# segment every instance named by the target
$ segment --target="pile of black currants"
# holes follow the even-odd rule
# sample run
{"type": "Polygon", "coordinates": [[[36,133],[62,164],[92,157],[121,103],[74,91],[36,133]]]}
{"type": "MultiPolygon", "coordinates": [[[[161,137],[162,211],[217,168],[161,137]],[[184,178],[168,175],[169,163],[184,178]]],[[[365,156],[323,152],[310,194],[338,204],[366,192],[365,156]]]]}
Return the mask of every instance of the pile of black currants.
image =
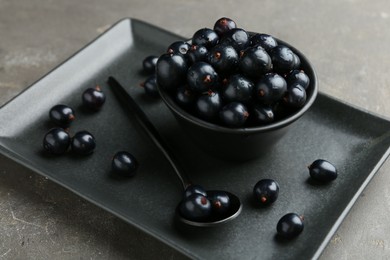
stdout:
{"type": "Polygon", "coordinates": [[[310,80],[307,74],[302,70],[300,57],[289,48],[268,34],[258,33],[250,33],[238,27],[234,21],[224,17],[216,21],[213,29],[205,28],[196,31],[192,37],[191,42],[179,41],[172,43],[158,59],[150,57],[144,60],[147,69],[155,65],[155,76],[156,83],[162,90],[167,92],[178,105],[191,114],[209,122],[233,128],[265,125],[284,118],[305,105],[306,101],[306,91],[309,87],[310,80]]]}

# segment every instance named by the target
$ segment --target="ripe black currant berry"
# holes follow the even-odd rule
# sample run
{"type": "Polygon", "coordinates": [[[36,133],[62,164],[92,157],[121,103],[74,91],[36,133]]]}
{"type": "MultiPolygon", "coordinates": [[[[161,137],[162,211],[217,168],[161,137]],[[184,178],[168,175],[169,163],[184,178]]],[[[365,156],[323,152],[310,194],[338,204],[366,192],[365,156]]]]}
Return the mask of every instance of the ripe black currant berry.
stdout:
{"type": "Polygon", "coordinates": [[[111,163],[112,171],[117,174],[130,177],[135,175],[136,171],[138,168],[139,164],[135,157],[130,153],[125,151],[118,151],[114,156],[111,163]]]}
{"type": "Polygon", "coordinates": [[[294,62],[293,69],[299,69],[301,65],[301,63],[300,59],[298,55],[294,53],[294,62]]]}
{"type": "Polygon", "coordinates": [[[186,80],[187,70],[188,68],[187,63],[183,55],[179,54],[168,54],[168,53],[160,56],[157,62],[156,67],[156,76],[157,84],[165,90],[168,91],[173,91],[179,86],[184,84],[186,80]]]}
{"type": "Polygon", "coordinates": [[[143,66],[143,71],[148,74],[154,73],[155,72],[155,68],[157,63],[158,57],[153,55],[149,55],[151,56],[148,56],[144,59],[142,64],[143,66]]]}
{"type": "Polygon", "coordinates": [[[223,34],[232,29],[236,28],[237,26],[235,22],[231,19],[226,17],[222,17],[215,22],[214,26],[214,30],[221,38],[223,35],[223,34]]]}
{"type": "Polygon", "coordinates": [[[190,90],[191,90],[197,93],[202,93],[207,91],[217,86],[218,82],[218,74],[210,64],[203,62],[196,62],[188,69],[187,76],[187,82],[190,90]]]}
{"type": "Polygon", "coordinates": [[[72,137],[71,142],[71,150],[77,154],[84,155],[89,154],[93,152],[96,146],[96,142],[94,136],[90,133],[87,131],[79,131],[72,137]]]}
{"type": "Polygon", "coordinates": [[[277,182],[271,179],[262,179],[256,183],[253,189],[253,193],[255,201],[257,205],[265,206],[269,205],[273,203],[277,200],[279,192],[279,186],[277,182]]]}
{"type": "Polygon", "coordinates": [[[144,88],[145,94],[147,94],[148,96],[155,97],[160,97],[157,85],[156,76],[155,74],[154,74],[150,76],[140,85],[144,88]]]}
{"type": "Polygon", "coordinates": [[[274,111],[273,110],[271,106],[263,105],[259,105],[257,104],[253,106],[253,107],[250,114],[251,116],[251,120],[257,125],[261,125],[269,123],[274,121],[275,119],[274,111]]]}
{"type": "Polygon", "coordinates": [[[69,135],[64,129],[60,128],[53,128],[46,133],[43,140],[43,146],[44,150],[51,154],[57,155],[65,153],[67,151],[71,141],[71,139],[69,135]]]}
{"type": "Polygon", "coordinates": [[[230,205],[230,198],[226,192],[222,191],[209,191],[207,195],[207,197],[211,203],[212,211],[213,216],[220,216],[225,214],[228,212],[230,205]]]}
{"type": "Polygon", "coordinates": [[[208,55],[208,61],[215,69],[218,73],[222,75],[223,74],[227,75],[233,72],[237,69],[238,65],[239,56],[235,50],[232,46],[224,45],[219,45],[221,44],[217,45],[211,49],[208,55]]]}
{"type": "Polygon", "coordinates": [[[106,99],[105,95],[102,91],[99,86],[94,87],[96,88],[89,88],[84,91],[82,95],[82,102],[84,106],[90,109],[97,110],[101,109],[101,108],[104,104],[106,99]]]}
{"type": "Polygon", "coordinates": [[[270,50],[270,55],[272,59],[273,67],[274,71],[281,74],[285,74],[295,68],[296,64],[296,58],[292,50],[286,46],[282,45],[279,45],[270,50]]]}
{"type": "Polygon", "coordinates": [[[240,74],[237,74],[232,76],[227,80],[226,85],[222,88],[221,93],[223,99],[226,103],[235,101],[243,103],[249,103],[252,98],[253,88],[254,84],[248,79],[240,74]]]}
{"type": "Polygon", "coordinates": [[[271,104],[279,100],[284,96],[287,91],[287,84],[284,78],[278,74],[274,73],[267,73],[255,84],[254,88],[255,98],[263,104],[271,104]]]}
{"type": "Polygon", "coordinates": [[[303,216],[301,216],[295,213],[288,213],[281,218],[277,224],[277,233],[280,237],[284,238],[289,239],[295,238],[297,236],[302,232],[304,227],[303,216]]]}
{"type": "Polygon", "coordinates": [[[191,46],[190,44],[184,41],[175,41],[177,42],[173,42],[167,49],[167,53],[172,54],[179,54],[186,55],[191,46]]]}
{"type": "Polygon", "coordinates": [[[288,86],[292,85],[294,83],[299,83],[305,90],[308,88],[310,81],[309,77],[307,75],[303,70],[297,70],[297,69],[290,71],[288,75],[287,73],[286,79],[288,86]]]}
{"type": "Polygon", "coordinates": [[[268,51],[277,46],[278,44],[276,40],[271,35],[260,33],[256,33],[258,34],[255,34],[250,38],[251,46],[259,46],[263,47],[266,51],[268,51]]]}
{"type": "Polygon", "coordinates": [[[234,28],[224,33],[224,34],[220,41],[221,44],[224,44],[232,46],[238,53],[242,50],[246,49],[250,44],[250,39],[248,33],[244,30],[240,28],[234,28]]]}
{"type": "Polygon", "coordinates": [[[285,103],[289,106],[299,108],[304,106],[306,102],[306,98],[307,98],[305,89],[298,83],[294,83],[288,87],[287,95],[284,98],[285,103]]]}
{"type": "Polygon", "coordinates": [[[199,29],[199,30],[195,32],[192,38],[192,44],[196,45],[200,45],[204,46],[209,49],[213,47],[218,44],[219,38],[219,37],[215,31],[211,29],[207,28],[202,28],[204,29],[199,29]]]}
{"type": "Polygon", "coordinates": [[[262,77],[266,73],[272,71],[272,63],[271,58],[262,46],[256,46],[254,47],[250,47],[243,51],[239,61],[239,67],[242,73],[250,77],[254,78],[258,78],[262,77]]]}
{"type": "Polygon", "coordinates": [[[217,92],[209,91],[207,93],[200,96],[198,98],[195,105],[196,105],[196,112],[200,118],[204,119],[208,121],[214,121],[218,116],[218,114],[222,106],[222,101],[219,94],[217,92]]]}
{"type": "Polygon", "coordinates": [[[188,61],[192,64],[196,62],[203,61],[207,61],[207,59],[208,49],[204,46],[192,45],[188,51],[187,54],[188,61]]]}
{"type": "Polygon", "coordinates": [[[182,217],[188,220],[195,221],[204,221],[206,220],[211,216],[212,210],[211,204],[207,197],[196,193],[186,198],[180,203],[179,208],[179,212],[182,217]]]}
{"type": "Polygon", "coordinates": [[[338,174],[336,167],[328,161],[321,159],[317,159],[308,167],[311,178],[312,178],[317,181],[325,183],[335,180],[337,178],[338,174]]]}
{"type": "Polygon", "coordinates": [[[196,101],[197,97],[194,93],[185,86],[177,88],[177,89],[174,97],[177,104],[181,107],[185,109],[191,109],[194,105],[196,101]]]}
{"type": "Polygon", "coordinates": [[[187,198],[194,194],[199,194],[205,196],[207,196],[207,192],[206,191],[202,186],[195,184],[191,184],[185,189],[184,194],[184,198],[187,198]]]}
{"type": "Polygon", "coordinates": [[[61,127],[65,128],[69,127],[72,122],[73,122],[75,118],[75,114],[73,109],[68,106],[60,104],[52,107],[49,112],[49,116],[51,121],[57,125],[61,127]]]}
{"type": "Polygon", "coordinates": [[[220,119],[223,123],[225,125],[231,127],[239,127],[245,124],[249,116],[249,113],[247,109],[242,103],[236,102],[231,102],[224,106],[221,110],[219,114],[220,115],[220,119]]]}

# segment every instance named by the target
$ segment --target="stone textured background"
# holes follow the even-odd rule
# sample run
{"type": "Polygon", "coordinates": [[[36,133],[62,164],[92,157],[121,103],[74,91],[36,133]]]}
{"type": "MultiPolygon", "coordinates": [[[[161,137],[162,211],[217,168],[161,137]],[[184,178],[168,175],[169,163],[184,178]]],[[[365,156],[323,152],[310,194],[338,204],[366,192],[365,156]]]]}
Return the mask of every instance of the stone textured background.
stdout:
{"type": "MultiPolygon", "coordinates": [[[[325,0],[313,1],[305,0],[287,1],[277,0],[219,1],[189,0],[185,1],[97,0],[0,0],[0,104],[2,105],[85,45],[122,17],[138,18],[189,38],[199,28],[212,26],[217,18],[224,16],[231,17],[242,27],[252,31],[265,32],[289,42],[307,55],[316,68],[319,78],[321,91],[377,114],[390,118],[390,74],[388,70],[390,66],[390,2],[385,0],[370,1],[358,0],[325,0]]],[[[144,259],[159,258],[182,259],[183,256],[117,218],[53,183],[16,165],[8,164],[0,157],[0,259],[144,259]]],[[[390,226],[387,219],[390,214],[390,163],[386,162],[359,199],[322,255],[321,259],[390,259],[390,226]]]]}

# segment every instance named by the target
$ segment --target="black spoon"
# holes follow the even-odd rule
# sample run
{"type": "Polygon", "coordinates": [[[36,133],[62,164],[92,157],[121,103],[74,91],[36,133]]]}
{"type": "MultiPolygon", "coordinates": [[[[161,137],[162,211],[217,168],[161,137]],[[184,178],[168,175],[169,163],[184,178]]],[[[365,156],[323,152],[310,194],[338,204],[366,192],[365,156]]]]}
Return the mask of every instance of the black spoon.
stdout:
{"type": "MultiPolygon", "coordinates": [[[[179,164],[178,164],[174,154],[164,141],[156,129],[142,110],[134,100],[127,92],[121,84],[113,77],[109,77],[108,82],[116,97],[124,108],[129,112],[134,113],[139,123],[154,143],[164,155],[171,165],[180,181],[184,190],[192,184],[192,183],[179,164]]],[[[229,197],[230,203],[228,211],[221,216],[218,216],[205,221],[195,221],[187,219],[181,216],[177,208],[176,210],[176,214],[179,220],[184,223],[193,226],[206,227],[224,223],[237,217],[241,213],[242,205],[238,197],[231,193],[224,191],[229,197]]],[[[219,191],[210,190],[206,193],[214,193],[219,191]]]]}

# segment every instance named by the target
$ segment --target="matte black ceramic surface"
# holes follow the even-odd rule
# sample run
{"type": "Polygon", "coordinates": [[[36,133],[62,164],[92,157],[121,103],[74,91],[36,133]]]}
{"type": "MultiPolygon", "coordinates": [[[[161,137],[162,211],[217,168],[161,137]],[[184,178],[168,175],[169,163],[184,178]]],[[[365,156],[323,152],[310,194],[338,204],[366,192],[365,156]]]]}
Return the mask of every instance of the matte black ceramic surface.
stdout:
{"type": "Polygon", "coordinates": [[[284,137],[263,157],[243,164],[214,159],[202,152],[183,132],[170,111],[162,101],[148,98],[138,86],[146,77],[140,73],[143,58],[149,55],[162,53],[171,42],[182,39],[165,31],[135,20],[126,19],[119,22],[106,33],[58,67],[0,109],[0,152],[10,163],[14,161],[62,185],[187,255],[197,258],[246,259],[303,259],[318,257],[359,195],[389,154],[390,136],[390,122],[352,107],[320,93],[313,107],[291,127],[284,137]],[[239,196],[243,204],[243,211],[237,219],[225,225],[212,228],[190,228],[174,224],[173,218],[177,201],[182,193],[182,189],[168,162],[149,140],[126,115],[105,83],[109,75],[113,75],[124,83],[161,134],[174,150],[179,160],[184,162],[190,178],[208,189],[228,190],[239,196]],[[70,154],[55,157],[45,155],[42,151],[42,137],[51,126],[48,119],[48,110],[57,103],[68,104],[76,110],[77,117],[72,126],[71,133],[84,129],[94,134],[97,144],[96,149],[92,155],[85,157],[75,157],[70,154]],[[110,173],[111,156],[118,150],[127,150],[135,155],[140,163],[137,175],[130,179],[114,179],[110,173]],[[287,243],[275,239],[277,220],[288,212],[303,214],[305,218],[305,229],[296,239],[287,243]],[[259,208],[254,205],[251,194],[254,184],[262,178],[273,178],[280,184],[279,198],[270,208],[259,208]],[[328,185],[316,185],[309,180],[308,165],[317,158],[327,159],[339,169],[338,179],[328,185]],[[100,112],[91,113],[82,109],[81,94],[85,89],[98,83],[107,95],[106,103],[100,112]]]}
{"type": "Polygon", "coordinates": [[[310,79],[310,83],[307,89],[307,100],[305,105],[300,109],[292,113],[287,117],[269,124],[262,126],[243,128],[230,128],[206,122],[182,109],[173,99],[171,95],[159,87],[159,91],[162,98],[190,138],[211,156],[227,160],[245,161],[262,156],[268,152],[286,133],[292,124],[302,116],[312,105],[317,97],[318,89],[318,82],[316,74],[312,65],[308,59],[297,49],[285,42],[278,40],[278,43],[289,47],[296,54],[300,57],[301,65],[301,69],[303,69],[310,79]]]}

